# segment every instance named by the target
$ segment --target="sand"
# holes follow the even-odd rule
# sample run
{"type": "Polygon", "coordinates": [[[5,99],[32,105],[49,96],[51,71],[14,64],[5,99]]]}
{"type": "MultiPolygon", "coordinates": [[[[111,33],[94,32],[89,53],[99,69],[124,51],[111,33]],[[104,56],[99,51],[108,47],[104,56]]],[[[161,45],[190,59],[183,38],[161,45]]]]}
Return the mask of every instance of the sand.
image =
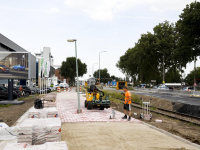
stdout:
{"type": "Polygon", "coordinates": [[[143,124],[129,123],[78,123],[74,124],[62,124],[62,141],[66,141],[68,146],[69,150],[125,150],[123,149],[130,150],[197,150],[198,148],[192,146],[176,139],[151,128],[143,124]]]}

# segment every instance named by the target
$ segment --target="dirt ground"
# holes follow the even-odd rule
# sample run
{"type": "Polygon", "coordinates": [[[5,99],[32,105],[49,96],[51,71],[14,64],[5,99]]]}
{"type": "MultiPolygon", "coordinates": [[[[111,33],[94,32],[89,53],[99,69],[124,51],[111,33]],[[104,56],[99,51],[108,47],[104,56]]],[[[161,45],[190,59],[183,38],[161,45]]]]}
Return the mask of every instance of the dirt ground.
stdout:
{"type": "Polygon", "coordinates": [[[11,126],[25,113],[28,109],[34,105],[34,98],[33,96],[29,96],[29,97],[23,99],[23,100],[25,103],[21,105],[13,105],[6,107],[5,108],[2,104],[0,107],[0,120],[4,122],[9,126],[11,126]]]}
{"type": "MultiPolygon", "coordinates": [[[[153,117],[151,121],[145,121],[145,122],[157,127],[164,130],[179,136],[184,138],[194,143],[199,144],[200,144],[200,126],[198,126],[191,124],[187,123],[174,119],[172,119],[168,117],[154,113],[152,113],[153,115],[153,117]],[[164,121],[162,122],[164,123],[156,123],[155,121],[156,119],[164,121]]],[[[140,117],[141,109],[138,109],[134,107],[132,107],[132,117],[143,121],[140,117]],[[137,115],[134,115],[134,113],[137,113],[137,115]]],[[[117,110],[121,112],[123,112],[123,105],[124,104],[120,103],[111,102],[111,107],[112,107],[117,110]]]]}
{"type": "Polygon", "coordinates": [[[36,95],[34,98],[34,95],[30,95],[29,97],[23,98],[18,99],[25,102],[25,103],[21,105],[11,105],[7,107],[4,106],[6,105],[0,105],[0,122],[5,122],[8,126],[12,126],[30,107],[34,106],[34,103],[35,99],[39,98],[48,99],[55,100],[56,98],[57,92],[52,92],[45,95],[38,95],[40,96],[36,95]]]}
{"type": "Polygon", "coordinates": [[[61,137],[62,141],[66,141],[68,146],[69,150],[94,150],[92,149],[99,150],[124,150],[122,149],[131,150],[196,150],[198,149],[173,138],[155,130],[147,126],[142,124],[132,123],[78,123],[76,124],[63,124],[62,127],[61,137]]]}

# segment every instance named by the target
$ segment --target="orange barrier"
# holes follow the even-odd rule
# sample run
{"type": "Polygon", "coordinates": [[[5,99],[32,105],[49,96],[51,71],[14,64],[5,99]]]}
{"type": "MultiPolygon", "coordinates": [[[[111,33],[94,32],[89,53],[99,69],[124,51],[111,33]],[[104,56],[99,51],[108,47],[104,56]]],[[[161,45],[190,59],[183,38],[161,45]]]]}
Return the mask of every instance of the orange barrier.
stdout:
{"type": "Polygon", "coordinates": [[[57,92],[60,92],[60,87],[57,87],[57,92]]]}

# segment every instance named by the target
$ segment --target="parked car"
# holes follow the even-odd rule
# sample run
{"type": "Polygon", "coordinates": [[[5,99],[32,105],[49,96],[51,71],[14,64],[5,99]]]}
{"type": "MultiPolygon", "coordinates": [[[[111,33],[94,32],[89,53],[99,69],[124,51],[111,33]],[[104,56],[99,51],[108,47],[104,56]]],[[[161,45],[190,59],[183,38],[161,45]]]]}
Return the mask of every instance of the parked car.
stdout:
{"type": "Polygon", "coordinates": [[[25,66],[20,65],[16,65],[12,67],[14,68],[12,69],[17,70],[25,70],[25,66]]]}
{"type": "Polygon", "coordinates": [[[163,86],[159,86],[158,89],[165,90],[169,90],[169,88],[165,86],[161,85],[163,86]]]}
{"type": "Polygon", "coordinates": [[[193,87],[185,87],[182,89],[180,90],[187,91],[192,91],[193,89],[193,87]]]}
{"type": "Polygon", "coordinates": [[[66,83],[61,83],[59,85],[61,88],[66,87],[64,88],[69,88],[69,85],[66,83]]]}
{"type": "MultiPolygon", "coordinates": [[[[8,89],[6,87],[0,86],[0,99],[3,100],[7,100],[8,98],[8,89]]],[[[13,89],[13,99],[17,99],[18,95],[13,89]]]]}
{"type": "Polygon", "coordinates": [[[158,89],[158,87],[156,86],[154,86],[153,89],[158,89]]]}
{"type": "MultiPolygon", "coordinates": [[[[26,96],[28,96],[32,94],[32,93],[31,89],[27,86],[25,85],[21,85],[23,90],[24,91],[26,96]]],[[[19,87],[21,86],[17,86],[13,88],[14,90],[19,91],[19,87]]]]}
{"type": "Polygon", "coordinates": [[[9,67],[7,67],[4,65],[0,65],[0,72],[9,72],[9,67]]]}

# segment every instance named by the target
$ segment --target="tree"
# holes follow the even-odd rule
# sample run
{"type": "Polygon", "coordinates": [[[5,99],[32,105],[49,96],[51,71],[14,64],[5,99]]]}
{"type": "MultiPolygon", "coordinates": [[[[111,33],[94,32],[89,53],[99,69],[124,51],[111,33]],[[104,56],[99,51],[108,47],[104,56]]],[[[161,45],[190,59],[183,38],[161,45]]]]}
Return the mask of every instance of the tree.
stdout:
{"type": "Polygon", "coordinates": [[[193,61],[194,59],[194,57],[196,57],[200,55],[200,16],[200,2],[195,1],[189,5],[186,5],[186,8],[183,9],[183,13],[181,13],[180,18],[177,22],[176,25],[176,29],[178,36],[177,44],[177,48],[175,52],[176,54],[177,60],[183,65],[181,66],[186,66],[187,63],[193,61]]]}
{"type": "MultiPolygon", "coordinates": [[[[101,76],[100,82],[107,83],[109,81],[111,81],[110,76],[110,74],[109,74],[107,69],[105,67],[104,69],[100,69],[100,78],[101,76]]],[[[96,77],[96,75],[98,79],[99,77],[99,68],[98,70],[94,72],[93,76],[96,77]]]]}
{"type": "Polygon", "coordinates": [[[173,68],[172,68],[168,70],[166,74],[166,83],[181,83],[181,74],[178,72],[180,71],[173,68]]]}
{"type": "Polygon", "coordinates": [[[164,23],[159,23],[159,25],[158,25],[153,28],[154,32],[154,36],[155,35],[157,39],[156,44],[156,50],[158,53],[158,61],[160,70],[162,73],[163,75],[163,65],[164,67],[164,74],[165,76],[165,72],[166,68],[168,70],[173,67],[175,70],[177,67],[180,68],[177,64],[177,63],[174,59],[173,55],[176,48],[176,44],[177,36],[174,24],[172,22],[171,24],[167,21],[162,22],[164,23]],[[164,66],[163,64],[164,62],[164,66]]]}
{"type": "MultiPolygon", "coordinates": [[[[70,78],[70,80],[74,82],[75,80],[76,74],[76,58],[74,57],[69,57],[65,59],[67,60],[65,61],[63,61],[61,66],[60,69],[60,74],[65,78],[70,78]]],[[[80,59],[77,60],[78,62],[78,76],[83,76],[86,72],[87,74],[87,66],[84,62],[83,64],[80,59]]]]}
{"type": "MultiPolygon", "coordinates": [[[[194,70],[193,70],[186,76],[185,81],[188,85],[193,86],[194,82],[194,70]]],[[[200,79],[200,67],[197,67],[196,72],[196,79],[200,79]]]]}
{"type": "Polygon", "coordinates": [[[177,69],[177,67],[179,67],[174,59],[173,54],[174,50],[176,47],[176,42],[177,36],[175,30],[174,24],[171,24],[167,21],[162,22],[164,23],[159,23],[158,25],[154,27],[154,33],[147,32],[147,34],[142,34],[140,38],[133,48],[129,48],[125,53],[123,56],[122,55],[116,65],[125,75],[134,78],[138,77],[138,80],[142,82],[143,83],[149,83],[151,79],[157,80],[158,81],[162,81],[163,69],[163,63],[164,65],[164,75],[165,73],[165,69],[169,70],[171,68],[177,69]]]}

